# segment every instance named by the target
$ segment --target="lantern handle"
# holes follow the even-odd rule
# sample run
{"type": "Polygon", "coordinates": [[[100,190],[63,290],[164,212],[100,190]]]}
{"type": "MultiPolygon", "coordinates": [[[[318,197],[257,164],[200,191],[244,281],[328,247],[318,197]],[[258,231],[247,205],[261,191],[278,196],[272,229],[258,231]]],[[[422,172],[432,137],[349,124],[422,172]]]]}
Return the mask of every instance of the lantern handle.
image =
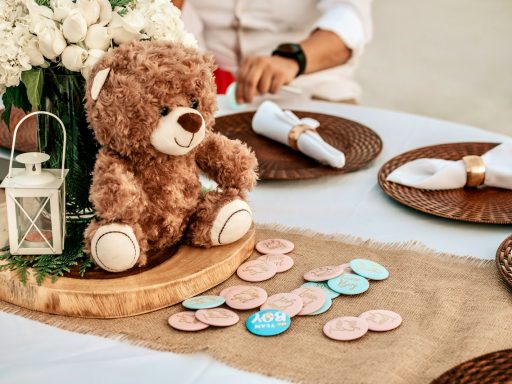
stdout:
{"type": "Polygon", "coordinates": [[[60,118],[54,114],[49,112],[43,111],[36,111],[31,113],[30,113],[23,117],[18,123],[15,128],[14,133],[10,159],[9,168],[8,178],[11,178],[12,166],[14,154],[16,140],[17,132],[23,122],[32,116],[42,114],[50,116],[55,118],[59,123],[62,129],[63,135],[63,148],[62,155],[61,172],[60,179],[64,179],[64,171],[66,148],[66,132],[64,124],[60,118]]]}

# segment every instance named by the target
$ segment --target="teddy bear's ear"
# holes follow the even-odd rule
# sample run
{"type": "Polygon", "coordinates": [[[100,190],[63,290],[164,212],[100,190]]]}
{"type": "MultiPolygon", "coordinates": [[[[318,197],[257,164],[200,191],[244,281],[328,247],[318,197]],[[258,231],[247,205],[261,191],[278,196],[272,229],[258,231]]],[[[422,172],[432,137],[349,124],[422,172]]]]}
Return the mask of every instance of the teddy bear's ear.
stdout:
{"type": "Polygon", "coordinates": [[[111,68],[105,68],[105,69],[98,71],[95,76],[92,83],[91,90],[91,97],[95,102],[98,98],[101,90],[110,72],[111,68]]]}

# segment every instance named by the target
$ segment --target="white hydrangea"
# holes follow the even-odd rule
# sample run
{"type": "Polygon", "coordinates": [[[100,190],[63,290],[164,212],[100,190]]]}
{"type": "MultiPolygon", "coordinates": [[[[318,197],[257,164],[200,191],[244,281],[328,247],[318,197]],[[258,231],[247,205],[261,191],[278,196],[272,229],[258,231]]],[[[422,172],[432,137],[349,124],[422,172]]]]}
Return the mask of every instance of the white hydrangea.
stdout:
{"type": "Polygon", "coordinates": [[[86,76],[95,62],[112,46],[134,40],[147,39],[180,42],[189,47],[197,49],[197,42],[193,35],[187,32],[181,19],[181,11],[168,0],[134,0],[128,7],[112,9],[109,0],[49,0],[50,7],[39,5],[33,0],[0,0],[0,94],[6,87],[17,86],[20,82],[22,72],[34,67],[63,66],[70,70],[80,71],[86,76]],[[66,50],[66,61],[62,57],[63,52],[70,46],[74,48],[66,50]],[[79,26],[75,21],[79,18],[85,18],[79,26]]]}
{"type": "MultiPolygon", "coordinates": [[[[7,87],[19,85],[22,71],[31,69],[33,64],[40,58],[37,56],[28,55],[31,48],[36,46],[37,42],[34,35],[31,34],[28,26],[27,9],[22,0],[3,0],[0,4],[0,93],[7,87]]],[[[39,65],[44,64],[44,59],[43,63],[39,62],[39,65]]]]}
{"type": "Polygon", "coordinates": [[[146,22],[143,32],[152,40],[161,40],[175,42],[180,42],[189,47],[197,49],[198,43],[194,36],[190,33],[186,31],[183,22],[180,17],[181,13],[179,9],[173,5],[169,0],[139,0],[134,8],[143,14],[146,22]]]}

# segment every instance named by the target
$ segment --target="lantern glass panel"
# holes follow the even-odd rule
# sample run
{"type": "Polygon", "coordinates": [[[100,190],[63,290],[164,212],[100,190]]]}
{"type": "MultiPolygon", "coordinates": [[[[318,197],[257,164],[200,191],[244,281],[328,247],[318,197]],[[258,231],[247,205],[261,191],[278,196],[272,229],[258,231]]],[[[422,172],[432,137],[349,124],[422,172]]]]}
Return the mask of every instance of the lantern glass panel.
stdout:
{"type": "Polygon", "coordinates": [[[15,197],[17,203],[15,207],[17,220],[18,244],[24,248],[41,248],[53,247],[53,241],[51,219],[51,207],[49,197],[15,197]],[[48,243],[44,240],[46,239],[48,243]]]}

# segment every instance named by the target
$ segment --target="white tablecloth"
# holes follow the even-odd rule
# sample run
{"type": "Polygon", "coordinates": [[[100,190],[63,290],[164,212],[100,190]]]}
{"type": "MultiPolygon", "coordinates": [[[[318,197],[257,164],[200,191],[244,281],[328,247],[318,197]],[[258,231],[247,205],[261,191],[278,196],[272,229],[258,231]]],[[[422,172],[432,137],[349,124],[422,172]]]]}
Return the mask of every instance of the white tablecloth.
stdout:
{"type": "MultiPolygon", "coordinates": [[[[421,214],[395,203],[381,191],[376,181],[378,169],[385,161],[398,154],[416,147],[434,144],[461,141],[502,141],[510,138],[463,125],[395,112],[337,104],[314,102],[295,102],[294,108],[337,115],[358,121],[370,127],[380,135],[384,143],[383,152],[370,168],[350,174],[299,182],[261,182],[250,196],[257,223],[278,223],[286,226],[307,228],[326,233],[341,233],[388,242],[417,240],[434,249],[461,255],[470,255],[485,259],[492,258],[499,243],[512,232],[512,226],[498,226],[461,223],[421,214]]],[[[204,354],[184,355],[156,352],[112,340],[76,334],[57,329],[10,314],[0,313],[0,383],[92,383],[227,383],[270,383],[279,381],[227,367],[204,354]]],[[[221,109],[225,109],[221,99],[221,109]]]]}

